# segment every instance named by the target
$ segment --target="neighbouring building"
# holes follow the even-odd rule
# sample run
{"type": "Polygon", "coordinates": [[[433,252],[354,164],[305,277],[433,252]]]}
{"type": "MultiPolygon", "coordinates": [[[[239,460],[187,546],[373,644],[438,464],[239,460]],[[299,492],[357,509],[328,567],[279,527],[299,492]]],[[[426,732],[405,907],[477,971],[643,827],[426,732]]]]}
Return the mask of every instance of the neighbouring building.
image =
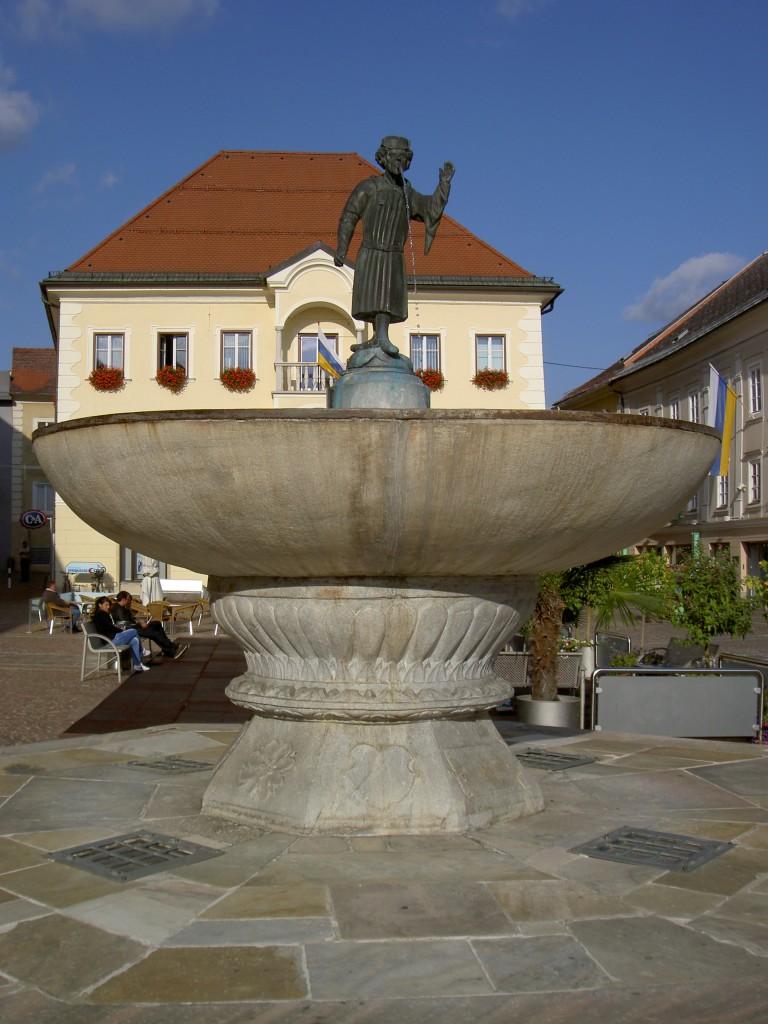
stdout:
{"type": "Polygon", "coordinates": [[[2,520],[0,520],[0,567],[8,567],[8,559],[13,557],[13,550],[11,546],[11,527],[9,515],[12,499],[11,477],[12,473],[13,407],[10,395],[10,370],[1,370],[0,375],[0,509],[4,510],[2,520]]]}
{"type": "MultiPolygon", "coordinates": [[[[362,235],[359,225],[345,266],[334,266],[337,224],[347,198],[356,183],[379,169],[355,154],[224,151],[214,156],[62,272],[50,275],[40,285],[58,359],[57,416],[59,421],[108,413],[170,409],[251,408],[296,409],[325,406],[328,378],[316,360],[319,329],[344,363],[353,344],[368,337],[369,325],[353,320],[350,313],[354,262],[362,235]],[[87,378],[99,366],[121,370],[125,384],[118,392],[99,392],[87,378]],[[220,376],[229,367],[253,372],[253,386],[246,393],[228,391],[220,376]],[[188,379],[178,395],[156,382],[159,368],[182,367],[188,379]]],[[[444,216],[429,256],[424,256],[424,225],[413,224],[413,268],[409,246],[405,251],[411,286],[409,321],[391,327],[390,338],[420,368],[441,370],[445,389],[433,394],[432,408],[544,409],[545,405],[541,320],[562,290],[549,278],[535,276],[448,217],[444,216]],[[482,391],[470,383],[477,369],[506,370],[510,383],[502,391],[482,391]]],[[[133,578],[142,553],[122,550],[77,519],[62,503],[57,504],[56,556],[59,567],[76,560],[103,562],[115,580],[133,578]]],[[[423,169],[413,182],[425,193],[435,186],[423,169]]],[[[184,576],[183,567],[163,566],[161,575],[184,576]]]]}
{"type": "MultiPolygon", "coordinates": [[[[623,358],[555,403],[555,408],[637,413],[706,423],[711,397],[709,393],[710,364],[738,395],[734,437],[730,446],[728,475],[708,477],[673,521],[660,528],[652,538],[639,539],[639,547],[662,549],[673,562],[697,545],[708,554],[723,548],[739,559],[742,575],[760,575],[759,562],[768,557],[768,506],[765,481],[766,431],[764,375],[768,362],[768,253],[761,255],[623,358]]],[[[653,487],[652,478],[643,485],[653,487]]]]}
{"type": "Polygon", "coordinates": [[[56,356],[54,349],[15,347],[12,352],[9,393],[12,405],[12,436],[10,442],[10,499],[8,504],[11,553],[19,569],[18,553],[23,541],[28,541],[32,556],[32,568],[41,571],[50,571],[54,528],[54,492],[35,456],[32,444],[32,435],[38,427],[55,422],[56,356]],[[43,511],[47,521],[42,527],[31,529],[25,528],[20,521],[22,513],[32,510],[43,511]]]}

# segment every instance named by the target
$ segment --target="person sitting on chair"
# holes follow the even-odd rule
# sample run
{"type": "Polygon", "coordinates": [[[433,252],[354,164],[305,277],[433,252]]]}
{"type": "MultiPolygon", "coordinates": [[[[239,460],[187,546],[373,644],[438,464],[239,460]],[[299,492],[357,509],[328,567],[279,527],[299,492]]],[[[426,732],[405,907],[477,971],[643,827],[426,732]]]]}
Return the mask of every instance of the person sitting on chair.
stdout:
{"type": "Polygon", "coordinates": [[[150,621],[145,624],[140,623],[136,618],[131,607],[132,595],[124,590],[117,593],[112,611],[112,617],[118,628],[134,628],[141,639],[151,640],[159,646],[164,657],[178,659],[188,650],[189,645],[180,645],[170,639],[159,621],[150,621]]]}
{"type": "Polygon", "coordinates": [[[115,624],[110,614],[112,599],[106,596],[100,598],[96,601],[92,615],[92,620],[97,632],[111,641],[115,645],[130,645],[134,671],[149,671],[149,667],[142,663],[142,647],[135,628],[119,629],[115,624]]]}
{"type": "Polygon", "coordinates": [[[71,611],[71,632],[81,632],[78,622],[81,612],[79,606],[75,603],[64,600],[57,590],[57,585],[55,580],[49,580],[41,596],[42,605],[51,604],[61,608],[69,608],[71,611]]]}

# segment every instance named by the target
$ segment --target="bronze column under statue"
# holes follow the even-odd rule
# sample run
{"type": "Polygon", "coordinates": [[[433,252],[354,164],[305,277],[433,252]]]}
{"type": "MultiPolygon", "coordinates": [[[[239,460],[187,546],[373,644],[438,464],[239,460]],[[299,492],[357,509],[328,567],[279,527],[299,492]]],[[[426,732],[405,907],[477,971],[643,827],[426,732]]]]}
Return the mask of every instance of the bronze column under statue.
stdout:
{"type": "Polygon", "coordinates": [[[358,184],[349,197],[339,221],[336,265],[342,267],[358,220],[363,222],[363,238],[355,265],[352,304],[352,317],[374,324],[374,334],[371,340],[352,346],[353,353],[347,364],[348,371],[364,367],[412,372],[412,364],[389,339],[388,324],[407,320],[408,310],[404,247],[409,235],[409,220],[417,220],[426,224],[425,255],[429,252],[446,205],[455,168],[449,161],[440,169],[438,186],[430,197],[415,190],[402,174],[409,168],[413,155],[408,138],[386,135],[376,155],[377,162],[384,170],[384,174],[371,176],[358,184]]]}

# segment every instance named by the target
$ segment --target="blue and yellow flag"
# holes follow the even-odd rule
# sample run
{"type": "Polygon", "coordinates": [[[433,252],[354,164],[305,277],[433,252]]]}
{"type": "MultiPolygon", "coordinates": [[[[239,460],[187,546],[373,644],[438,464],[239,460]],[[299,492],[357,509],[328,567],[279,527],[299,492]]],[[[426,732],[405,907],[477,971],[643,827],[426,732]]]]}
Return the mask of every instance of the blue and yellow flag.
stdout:
{"type": "Polygon", "coordinates": [[[329,342],[318,324],[317,339],[317,358],[319,366],[334,378],[340,377],[346,370],[336,355],[332,350],[329,342]]]}
{"type": "Polygon", "coordinates": [[[707,420],[707,424],[714,427],[722,433],[721,449],[710,471],[710,476],[728,476],[730,450],[734,434],[737,396],[735,392],[720,375],[710,363],[709,406],[707,420]]]}

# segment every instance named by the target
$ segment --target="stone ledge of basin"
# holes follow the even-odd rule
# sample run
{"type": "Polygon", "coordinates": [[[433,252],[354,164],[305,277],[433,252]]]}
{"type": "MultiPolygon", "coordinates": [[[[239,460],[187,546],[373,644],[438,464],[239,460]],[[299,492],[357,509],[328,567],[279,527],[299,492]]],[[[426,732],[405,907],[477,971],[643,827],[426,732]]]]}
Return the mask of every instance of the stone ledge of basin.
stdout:
{"type": "Polygon", "coordinates": [[[409,420],[424,421],[439,420],[524,421],[600,423],[613,423],[629,425],[657,425],[680,430],[720,436],[715,428],[682,420],[625,413],[610,413],[569,410],[552,410],[414,409],[401,410],[379,409],[314,409],[297,410],[279,409],[216,409],[164,410],[109,414],[71,419],[64,422],[41,427],[35,431],[33,438],[96,425],[151,422],[161,420],[176,421],[181,419],[200,420],[313,420],[333,422],[362,419],[371,420],[409,420]]]}

